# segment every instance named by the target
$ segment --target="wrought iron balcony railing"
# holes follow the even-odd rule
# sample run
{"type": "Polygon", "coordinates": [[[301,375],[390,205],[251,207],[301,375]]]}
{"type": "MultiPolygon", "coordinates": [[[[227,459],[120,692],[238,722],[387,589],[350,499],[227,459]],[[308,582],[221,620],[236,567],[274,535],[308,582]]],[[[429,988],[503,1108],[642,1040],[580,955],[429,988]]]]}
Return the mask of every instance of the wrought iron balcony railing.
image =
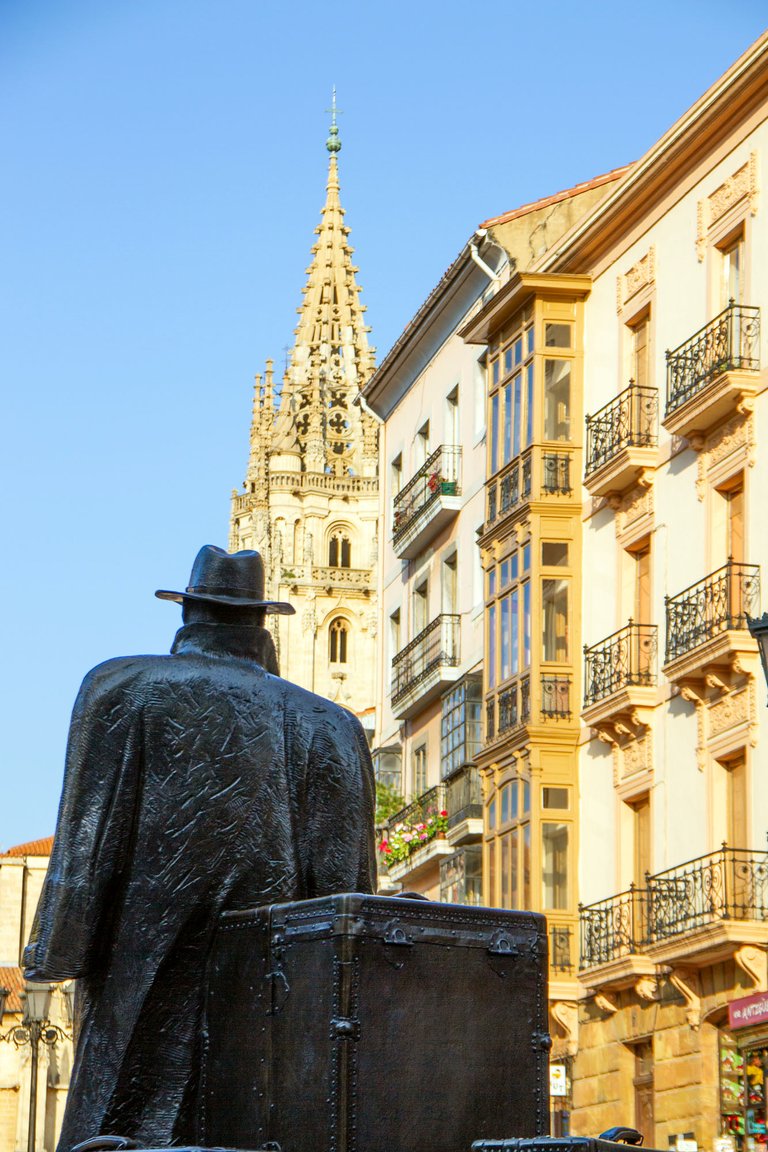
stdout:
{"type": "Polygon", "coordinates": [[[656,684],[657,625],[636,625],[630,620],[628,625],[592,647],[584,646],[585,674],[585,688],[584,703],[587,707],[625,688],[635,686],[651,686],[656,684]]]}
{"type": "Polygon", "coordinates": [[[442,495],[460,495],[460,481],[461,447],[442,445],[435,450],[409,481],[394,498],[394,525],[393,540],[395,544],[405,535],[415,518],[442,495]]]}
{"type": "Polygon", "coordinates": [[[502,689],[495,696],[486,700],[486,742],[490,742],[530,720],[530,677],[526,675],[502,689]]]}
{"type": "Polygon", "coordinates": [[[724,566],[674,597],[666,597],[666,664],[726,631],[747,629],[746,616],[757,616],[760,597],[760,566],[740,563],[729,560],[724,566]]]}
{"type": "Polygon", "coordinates": [[[554,972],[571,973],[574,966],[572,954],[572,941],[573,933],[568,925],[549,924],[549,959],[550,969],[554,972]]]}
{"type": "Polygon", "coordinates": [[[392,664],[393,671],[392,702],[395,706],[410,692],[416,683],[442,665],[457,667],[459,659],[460,616],[456,614],[442,614],[434,620],[394,657],[392,664]]]}
{"type": "Polygon", "coordinates": [[[448,814],[448,825],[449,829],[468,819],[482,819],[482,793],[479,769],[474,764],[466,764],[445,779],[446,793],[446,807],[448,814]]]}
{"type": "Polygon", "coordinates": [[[541,674],[541,713],[544,718],[569,718],[571,714],[571,693],[572,687],[570,675],[554,674],[541,674]]]}
{"type": "Polygon", "coordinates": [[[420,823],[425,823],[429,817],[439,816],[440,812],[446,810],[446,788],[444,783],[439,783],[423,793],[387,820],[387,827],[392,830],[401,824],[411,826],[420,823]]]}
{"type": "Polygon", "coordinates": [[[550,452],[544,452],[542,456],[542,494],[546,495],[557,494],[570,494],[572,490],[571,479],[571,457],[568,453],[550,452]]]}
{"type": "Polygon", "coordinates": [[[703,856],[648,878],[649,898],[649,938],[653,941],[662,940],[703,927],[715,920],[748,920],[765,921],[768,917],[768,852],[733,848],[723,845],[720,851],[703,856]]]}
{"type": "Polygon", "coordinates": [[[585,474],[587,478],[614,458],[624,449],[635,447],[655,447],[658,442],[658,391],[654,388],[638,386],[631,379],[629,386],[614,399],[592,416],[587,415],[586,420],[587,441],[585,474]]]}
{"type": "Polygon", "coordinates": [[[675,350],[667,353],[667,403],[666,414],[670,415],[720,375],[736,369],[757,370],[759,366],[760,308],[736,304],[732,299],[726,308],[716,317],[675,350]]]}
{"type": "Polygon", "coordinates": [[[579,908],[581,943],[580,965],[582,969],[615,961],[623,956],[643,951],[648,945],[662,942],[708,926],[717,921],[768,921],[768,852],[729,847],[725,843],[719,851],[696,858],[678,866],[647,877],[645,888],[631,886],[629,890],[599,902],[579,908]]]}
{"type": "Polygon", "coordinates": [[[580,968],[584,969],[608,963],[641,950],[647,942],[647,913],[648,895],[645,889],[638,889],[633,885],[626,891],[587,906],[579,905],[580,927],[580,968]]]}

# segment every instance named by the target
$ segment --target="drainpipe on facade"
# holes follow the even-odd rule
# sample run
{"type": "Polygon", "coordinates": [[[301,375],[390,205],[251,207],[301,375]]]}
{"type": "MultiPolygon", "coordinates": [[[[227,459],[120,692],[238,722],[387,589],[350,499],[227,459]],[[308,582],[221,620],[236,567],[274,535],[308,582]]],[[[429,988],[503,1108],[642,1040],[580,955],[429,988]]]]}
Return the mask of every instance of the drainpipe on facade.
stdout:
{"type": "MultiPolygon", "coordinates": [[[[471,258],[476,265],[484,272],[493,283],[497,282],[499,276],[499,272],[495,272],[483,261],[478,252],[478,244],[475,240],[470,240],[469,245],[469,250],[471,258]]],[[[475,231],[474,236],[477,237],[477,241],[481,242],[487,236],[487,231],[481,228],[475,231]]]]}

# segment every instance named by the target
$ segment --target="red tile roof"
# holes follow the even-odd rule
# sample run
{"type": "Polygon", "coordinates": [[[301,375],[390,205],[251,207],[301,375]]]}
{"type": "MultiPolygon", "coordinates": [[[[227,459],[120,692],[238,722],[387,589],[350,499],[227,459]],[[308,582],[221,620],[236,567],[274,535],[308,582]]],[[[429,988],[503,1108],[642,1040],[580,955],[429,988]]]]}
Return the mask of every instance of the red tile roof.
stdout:
{"type": "Polygon", "coordinates": [[[17,857],[33,855],[42,856],[50,856],[53,844],[53,836],[52,836],[28,842],[18,845],[12,847],[0,855],[10,857],[17,857]]]}
{"type": "Polygon", "coordinates": [[[22,970],[18,967],[0,967],[0,987],[6,989],[9,993],[6,999],[4,1009],[5,1013],[21,1013],[23,1009],[19,995],[24,986],[22,970]]]}
{"type": "Polygon", "coordinates": [[[481,222],[481,227],[486,228],[511,221],[519,217],[555,204],[606,184],[616,182],[629,172],[634,165],[630,164],[615,169],[609,172],[537,201],[529,203],[508,212],[481,222]]]}

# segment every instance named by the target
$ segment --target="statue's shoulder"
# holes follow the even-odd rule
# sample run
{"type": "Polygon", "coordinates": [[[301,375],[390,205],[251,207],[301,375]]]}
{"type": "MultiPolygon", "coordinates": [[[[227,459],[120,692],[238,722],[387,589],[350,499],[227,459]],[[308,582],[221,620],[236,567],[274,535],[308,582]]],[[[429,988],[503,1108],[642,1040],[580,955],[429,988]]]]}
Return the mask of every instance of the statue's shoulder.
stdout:
{"type": "Polygon", "coordinates": [[[280,677],[268,676],[269,680],[276,685],[280,684],[284,700],[288,706],[305,715],[307,719],[317,724],[327,723],[343,730],[361,727],[358,717],[352,712],[338,704],[280,677]]]}
{"type": "Polygon", "coordinates": [[[147,676],[153,677],[159,672],[169,667],[170,661],[167,655],[138,655],[112,658],[94,667],[86,674],[80,689],[81,694],[99,694],[121,689],[125,684],[147,676]]]}

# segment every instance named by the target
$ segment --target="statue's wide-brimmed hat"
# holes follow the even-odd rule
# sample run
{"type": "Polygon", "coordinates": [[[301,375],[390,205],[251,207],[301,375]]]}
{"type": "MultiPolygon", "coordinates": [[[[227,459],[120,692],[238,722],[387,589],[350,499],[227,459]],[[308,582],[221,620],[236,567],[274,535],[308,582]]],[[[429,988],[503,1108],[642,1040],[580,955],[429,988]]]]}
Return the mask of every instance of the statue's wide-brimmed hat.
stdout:
{"type": "Polygon", "coordinates": [[[247,549],[232,554],[210,544],[201,548],[194,562],[188,586],[184,592],[157,590],[155,596],[181,604],[185,599],[217,603],[229,606],[259,608],[269,613],[292,614],[296,612],[290,603],[265,600],[265,578],[263,561],[259,552],[247,549]]]}

